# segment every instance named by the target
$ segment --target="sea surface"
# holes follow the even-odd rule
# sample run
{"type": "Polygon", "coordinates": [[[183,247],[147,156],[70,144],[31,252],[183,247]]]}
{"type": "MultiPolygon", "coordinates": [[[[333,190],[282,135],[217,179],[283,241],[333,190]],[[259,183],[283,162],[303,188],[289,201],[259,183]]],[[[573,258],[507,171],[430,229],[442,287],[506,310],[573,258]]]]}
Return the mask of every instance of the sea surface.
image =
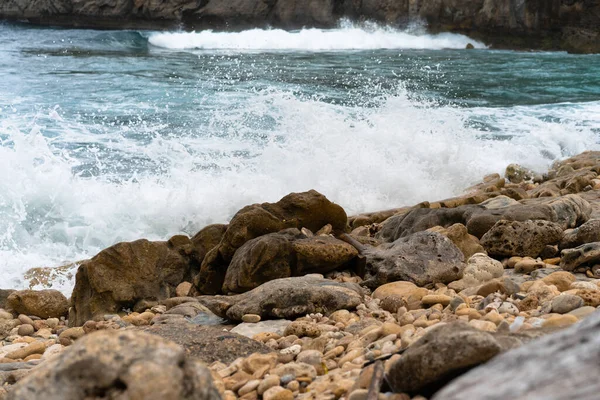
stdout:
{"type": "MultiPolygon", "coordinates": [[[[0,288],[27,287],[23,274],[32,267],[55,266],[88,258],[116,242],[145,238],[160,240],[182,232],[191,235],[208,224],[227,221],[242,205],[275,200],[290,192],[316,189],[344,207],[349,214],[395,207],[454,196],[489,173],[502,173],[507,164],[516,162],[542,172],[553,162],[588,149],[600,149],[600,55],[570,55],[565,53],[496,51],[459,34],[427,35],[419,28],[403,31],[374,26],[354,26],[344,22],[335,30],[304,29],[299,31],[251,30],[237,33],[104,31],[56,29],[0,23],[0,288]],[[464,49],[470,42],[476,49],[464,49]]],[[[68,293],[73,283],[72,278],[57,276],[48,284],[68,293]]]]}

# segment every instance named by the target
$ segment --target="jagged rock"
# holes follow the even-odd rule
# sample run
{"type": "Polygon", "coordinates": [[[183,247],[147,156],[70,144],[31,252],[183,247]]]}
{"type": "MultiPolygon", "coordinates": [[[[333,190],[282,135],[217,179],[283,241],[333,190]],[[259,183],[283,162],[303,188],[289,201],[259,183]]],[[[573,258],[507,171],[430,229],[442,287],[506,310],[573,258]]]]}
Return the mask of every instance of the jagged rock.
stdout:
{"type": "Polygon", "coordinates": [[[497,256],[522,256],[537,257],[545,247],[546,245],[558,243],[562,237],[562,230],[559,224],[546,221],[510,221],[500,220],[481,238],[481,243],[490,255],[497,256]]]}
{"type": "Polygon", "coordinates": [[[448,287],[455,290],[460,291],[466,288],[481,285],[494,279],[502,276],[504,272],[504,268],[501,262],[493,259],[482,253],[478,253],[469,258],[465,267],[462,278],[449,284],[448,287]]]}
{"type": "Polygon", "coordinates": [[[574,170],[569,166],[570,171],[567,171],[554,178],[544,182],[530,192],[530,197],[555,197],[582,192],[584,188],[591,185],[593,186],[592,180],[598,177],[598,172],[589,168],[585,168],[580,170],[574,170]]]}
{"type": "Polygon", "coordinates": [[[216,326],[201,326],[189,324],[165,324],[139,328],[141,331],[155,335],[176,343],[183,347],[188,358],[197,359],[208,364],[218,361],[228,364],[240,357],[246,357],[254,353],[261,353],[265,354],[273,351],[270,347],[244,336],[235,333],[224,331],[222,327],[216,326]]]}
{"type": "Polygon", "coordinates": [[[199,272],[199,269],[207,253],[219,244],[228,226],[224,224],[212,224],[204,228],[191,238],[193,246],[193,257],[195,261],[194,265],[192,265],[192,274],[194,275],[199,272]]]}
{"type": "Polygon", "coordinates": [[[592,242],[570,249],[566,249],[561,252],[561,256],[560,267],[566,271],[572,271],[580,266],[587,265],[592,266],[600,261],[600,242],[592,242]]]}
{"type": "Polygon", "coordinates": [[[600,242],[600,219],[593,219],[595,220],[590,220],[577,228],[570,231],[565,232],[565,234],[559,245],[560,249],[574,248],[587,243],[596,242],[600,242]]]}
{"type": "Polygon", "coordinates": [[[557,198],[543,198],[522,200],[519,204],[496,208],[488,208],[483,204],[469,205],[464,205],[454,208],[416,208],[405,214],[391,217],[383,225],[377,237],[389,242],[405,236],[437,226],[447,227],[457,223],[465,225],[469,233],[480,238],[499,220],[515,221],[542,220],[554,222],[560,225],[563,230],[576,227],[587,221],[592,213],[592,209],[589,203],[578,195],[568,195],[557,198]]]}
{"type": "Polygon", "coordinates": [[[433,393],[438,388],[466,370],[487,361],[501,352],[503,347],[499,341],[490,333],[479,330],[465,323],[459,322],[454,322],[439,327],[432,330],[410,346],[398,360],[392,364],[386,374],[386,378],[394,392],[422,393],[427,394],[433,393]]]}
{"type": "Polygon", "coordinates": [[[221,397],[213,385],[211,375],[208,369],[198,362],[187,357],[183,348],[176,344],[150,334],[132,331],[123,331],[103,330],[84,336],[57,356],[44,362],[14,386],[7,397],[11,400],[42,398],[49,400],[66,400],[114,398],[177,400],[182,399],[213,400],[221,397]]]}
{"type": "Polygon", "coordinates": [[[28,290],[16,291],[9,295],[6,302],[9,308],[20,314],[31,315],[37,316],[41,318],[59,318],[68,315],[69,302],[66,297],[59,291],[50,289],[36,291],[28,290]]]}
{"type": "Polygon", "coordinates": [[[576,399],[595,399],[600,391],[600,381],[596,380],[600,361],[600,354],[597,350],[600,346],[600,312],[596,311],[580,323],[546,336],[500,355],[489,362],[472,370],[461,376],[436,393],[432,400],[482,399],[493,400],[513,399],[518,400],[540,399],[549,400],[576,399]]]}
{"type": "Polygon", "coordinates": [[[116,313],[124,308],[134,308],[137,302],[149,300],[162,300],[175,295],[177,286],[184,280],[190,269],[189,255],[193,250],[192,244],[188,237],[177,236],[166,242],[151,242],[144,239],[131,242],[119,243],[102,251],[90,260],[82,263],[77,272],[75,286],[72,296],[72,308],[69,318],[70,326],[80,326],[88,320],[99,318],[106,314],[116,313]]]}
{"type": "Polygon", "coordinates": [[[363,253],[366,257],[366,271],[364,284],[372,289],[384,284],[400,280],[410,281],[419,286],[435,283],[448,283],[461,278],[465,266],[463,253],[445,236],[435,232],[419,232],[413,235],[399,239],[389,244],[384,244],[377,248],[368,249],[363,253]]]}
{"type": "Polygon", "coordinates": [[[449,238],[459,249],[463,253],[465,260],[469,259],[473,255],[477,253],[485,253],[485,249],[481,245],[476,237],[469,234],[465,226],[461,224],[454,224],[447,228],[439,226],[428,229],[429,231],[441,233],[449,238]]]}
{"type": "Polygon", "coordinates": [[[198,297],[199,301],[221,317],[236,321],[241,321],[244,314],[255,314],[260,316],[262,320],[276,318],[283,318],[287,319],[318,312],[328,314],[340,309],[353,309],[363,302],[363,290],[355,283],[341,283],[323,278],[317,275],[307,275],[303,277],[296,277],[272,280],[248,292],[232,296],[204,296],[198,297]]]}
{"type": "Polygon", "coordinates": [[[237,250],[227,270],[223,286],[223,293],[239,293],[253,289],[270,280],[304,275],[308,273],[327,273],[347,263],[359,254],[356,248],[345,242],[329,236],[319,236],[307,237],[294,227],[283,231],[258,237],[247,242],[237,250]]]}
{"type": "Polygon", "coordinates": [[[267,234],[277,232],[289,228],[305,228],[315,232],[327,224],[331,225],[334,233],[341,233],[345,231],[347,223],[347,217],[343,208],[329,201],[326,197],[312,190],[307,192],[289,194],[276,203],[253,204],[245,207],[235,214],[218,246],[209,251],[203,261],[200,271],[193,280],[199,294],[215,294],[220,292],[223,285],[228,266],[237,250],[248,241],[267,234]]]}

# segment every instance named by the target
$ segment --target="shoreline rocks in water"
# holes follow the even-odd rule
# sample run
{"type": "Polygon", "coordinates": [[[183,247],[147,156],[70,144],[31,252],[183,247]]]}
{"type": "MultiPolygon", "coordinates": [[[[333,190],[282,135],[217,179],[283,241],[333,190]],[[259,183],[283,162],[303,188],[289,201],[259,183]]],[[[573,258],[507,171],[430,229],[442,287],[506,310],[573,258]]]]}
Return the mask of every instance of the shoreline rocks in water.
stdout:
{"type": "Polygon", "coordinates": [[[290,194],[278,202],[250,205],[239,211],[228,225],[209,225],[192,238],[178,235],[165,242],[134,241],[115,245],[80,263],[71,299],[55,291],[0,291],[0,399],[136,397],[170,399],[366,399],[519,398],[565,399],[597,392],[595,375],[600,372],[595,331],[600,317],[600,244],[596,229],[600,216],[600,152],[586,152],[556,164],[544,177],[522,172],[514,164],[507,169],[507,178],[490,176],[464,196],[348,218],[343,209],[315,191],[290,194]],[[538,375],[551,366],[552,382],[538,375]]]}
{"type": "Polygon", "coordinates": [[[337,26],[342,19],[358,22],[371,21],[402,28],[411,24],[424,22],[431,32],[458,32],[480,39],[496,48],[558,50],[582,53],[600,52],[600,15],[598,2],[579,0],[564,2],[536,2],[516,3],[506,0],[421,1],[417,0],[405,2],[378,0],[351,1],[313,0],[308,1],[286,0],[237,0],[170,0],[158,2],[147,0],[115,0],[110,2],[94,0],[5,0],[0,6],[0,18],[46,25],[108,29],[174,29],[201,30],[205,29],[236,30],[269,27],[296,29],[307,27],[330,28],[337,26]]]}

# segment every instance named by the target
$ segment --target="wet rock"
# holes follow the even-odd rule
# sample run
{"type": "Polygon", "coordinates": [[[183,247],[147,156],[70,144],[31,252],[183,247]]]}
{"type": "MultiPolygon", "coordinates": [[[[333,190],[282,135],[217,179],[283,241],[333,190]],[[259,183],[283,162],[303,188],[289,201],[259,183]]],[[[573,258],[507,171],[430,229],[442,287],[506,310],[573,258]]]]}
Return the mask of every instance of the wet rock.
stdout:
{"type": "Polygon", "coordinates": [[[562,236],[562,229],[558,224],[546,221],[510,221],[500,220],[481,238],[481,243],[491,256],[523,256],[537,257],[546,245],[558,243],[562,236]]]}
{"type": "Polygon", "coordinates": [[[341,233],[345,231],[347,223],[347,217],[345,211],[339,206],[329,201],[326,197],[312,190],[307,192],[289,194],[276,203],[253,204],[245,207],[235,214],[218,246],[212,249],[206,256],[203,261],[200,272],[194,279],[194,283],[200,294],[215,294],[220,292],[224,282],[227,268],[237,250],[250,240],[270,233],[274,233],[288,228],[305,229],[315,232],[325,225],[330,224],[334,233],[341,233]]]}
{"type": "Polygon", "coordinates": [[[520,183],[527,180],[531,180],[534,175],[532,171],[518,164],[509,164],[506,168],[505,172],[505,176],[510,182],[515,183],[520,183]]]}
{"type": "Polygon", "coordinates": [[[68,313],[69,304],[67,299],[60,291],[49,289],[36,291],[30,290],[14,291],[7,299],[7,306],[11,309],[20,314],[33,315],[42,318],[49,318],[66,316],[68,313]]]}
{"type": "Polygon", "coordinates": [[[400,358],[389,369],[386,373],[386,378],[394,392],[423,393],[432,393],[457,375],[490,359],[498,354],[502,349],[501,345],[490,333],[481,331],[462,322],[453,322],[432,330],[410,346],[400,358]]]}
{"type": "Polygon", "coordinates": [[[461,279],[450,283],[447,287],[459,291],[469,287],[481,285],[490,281],[503,275],[504,269],[502,263],[487,256],[487,255],[480,253],[472,255],[468,260],[461,279]]]}
{"type": "Polygon", "coordinates": [[[193,359],[197,359],[209,364],[213,362],[218,361],[228,364],[240,357],[246,357],[254,353],[269,353],[273,350],[261,343],[244,336],[235,333],[224,331],[222,327],[204,326],[200,326],[189,324],[169,324],[165,325],[154,325],[149,327],[137,328],[143,332],[150,333],[176,343],[183,347],[187,356],[193,359]]]}
{"type": "Polygon", "coordinates": [[[190,269],[189,254],[193,249],[189,238],[177,235],[168,242],[151,242],[143,239],[132,242],[119,243],[102,251],[90,260],[82,263],[77,272],[75,286],[72,296],[73,309],[69,319],[70,326],[80,326],[88,320],[101,318],[105,314],[116,313],[124,308],[134,308],[139,301],[148,300],[162,300],[175,295],[177,286],[184,280],[190,269]]]}
{"type": "Polygon", "coordinates": [[[435,283],[448,283],[461,278],[464,267],[464,256],[460,251],[447,237],[435,232],[420,232],[411,236],[399,239],[390,244],[384,244],[377,248],[365,251],[367,265],[364,285],[374,288],[387,283],[401,280],[412,282],[419,286],[435,283]]]}
{"type": "Polygon", "coordinates": [[[561,252],[561,256],[560,267],[566,271],[572,271],[583,265],[587,265],[591,266],[600,262],[600,242],[592,242],[594,243],[589,243],[570,249],[566,249],[561,252]]]}
{"type": "Polygon", "coordinates": [[[184,350],[176,344],[152,335],[130,331],[110,331],[106,330],[89,334],[54,358],[46,361],[15,385],[8,397],[13,400],[29,399],[41,396],[46,400],[94,399],[107,398],[184,399],[213,400],[221,397],[213,385],[210,372],[198,362],[186,357],[184,350]]]}
{"type": "Polygon", "coordinates": [[[593,399],[600,390],[600,383],[596,378],[600,357],[598,350],[600,343],[598,332],[600,328],[600,312],[596,312],[580,323],[533,341],[517,349],[513,349],[474,369],[461,376],[434,395],[433,400],[484,399],[495,400],[511,399],[520,400],[540,398],[551,400],[568,399],[593,399]]]}
{"type": "Polygon", "coordinates": [[[303,277],[296,277],[272,280],[248,292],[232,296],[200,296],[198,300],[219,316],[235,321],[241,321],[244,314],[257,314],[263,319],[282,318],[286,319],[317,312],[327,314],[340,309],[353,309],[362,303],[363,297],[362,290],[358,284],[337,282],[325,279],[317,275],[307,275],[303,277]]]}
{"type": "Polygon", "coordinates": [[[237,250],[227,270],[223,287],[223,293],[239,293],[253,289],[270,280],[295,276],[300,276],[313,272],[325,273],[342,266],[358,255],[356,248],[347,243],[329,236],[319,236],[307,237],[297,229],[293,228],[276,233],[265,235],[249,241],[237,250]]]}
{"type": "Polygon", "coordinates": [[[481,245],[476,237],[469,234],[466,227],[461,224],[454,224],[447,228],[439,227],[434,227],[427,230],[440,233],[449,238],[459,249],[463,253],[465,260],[469,259],[473,255],[477,253],[485,253],[485,249],[481,245]]]}
{"type": "Polygon", "coordinates": [[[600,219],[594,219],[585,223],[579,227],[565,233],[560,243],[560,249],[574,248],[587,243],[596,242],[600,242],[600,219]]]}

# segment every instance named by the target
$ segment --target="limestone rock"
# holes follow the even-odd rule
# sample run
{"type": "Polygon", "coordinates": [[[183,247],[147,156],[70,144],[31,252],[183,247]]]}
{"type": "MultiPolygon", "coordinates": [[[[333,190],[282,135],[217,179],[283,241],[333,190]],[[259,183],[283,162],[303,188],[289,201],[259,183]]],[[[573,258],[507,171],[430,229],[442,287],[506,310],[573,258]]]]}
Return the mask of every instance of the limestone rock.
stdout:
{"type": "Polygon", "coordinates": [[[261,343],[244,336],[235,333],[224,331],[223,327],[207,326],[200,326],[189,324],[169,324],[165,325],[155,325],[138,329],[144,332],[159,336],[165,339],[176,343],[183,347],[188,358],[200,360],[208,364],[218,361],[228,364],[240,357],[246,357],[254,353],[271,353],[273,350],[261,343]]]}
{"type": "Polygon", "coordinates": [[[211,400],[221,398],[213,384],[209,370],[196,361],[189,359],[182,348],[176,344],[152,335],[138,332],[105,330],[92,333],[84,337],[58,355],[46,361],[15,385],[9,394],[9,399],[14,400],[42,398],[49,400],[66,400],[116,398],[176,400],[183,399],[211,400]]]}
{"type": "Polygon", "coordinates": [[[588,221],[579,227],[565,233],[560,243],[560,248],[562,249],[573,248],[588,243],[600,241],[600,218],[588,221]]]}
{"type": "Polygon", "coordinates": [[[448,237],[459,249],[463,253],[465,260],[469,259],[473,255],[477,253],[485,253],[485,249],[481,245],[476,237],[469,234],[466,227],[461,224],[454,224],[447,228],[439,227],[434,227],[427,230],[440,233],[448,237]]]}
{"type": "Polygon", "coordinates": [[[379,247],[365,251],[366,263],[365,285],[371,288],[375,288],[386,283],[402,280],[412,282],[419,286],[435,283],[448,283],[461,278],[464,267],[464,256],[460,251],[447,237],[435,232],[419,232],[411,236],[401,238],[390,244],[384,244],[379,247]]]}
{"type": "Polygon", "coordinates": [[[66,297],[60,291],[50,289],[36,291],[32,290],[25,290],[13,292],[7,299],[7,306],[19,314],[34,315],[43,318],[59,318],[68,314],[69,303],[66,297]]]}
{"type": "Polygon", "coordinates": [[[499,256],[524,256],[537,257],[546,245],[558,243],[562,236],[562,229],[558,224],[546,221],[510,221],[500,220],[481,238],[481,243],[490,255],[499,256]]]}
{"type": "Polygon", "coordinates": [[[258,314],[262,319],[283,318],[291,318],[318,312],[326,314],[342,309],[353,309],[364,301],[362,290],[356,283],[341,283],[323,278],[317,275],[307,275],[303,277],[282,278],[270,281],[248,292],[232,296],[200,296],[198,300],[219,316],[235,321],[241,321],[244,314],[258,314]]]}
{"type": "Polygon", "coordinates": [[[432,330],[410,346],[405,352],[389,369],[386,373],[387,380],[394,392],[422,393],[430,393],[466,369],[474,367],[497,355],[502,349],[501,345],[490,333],[481,331],[462,322],[453,322],[432,330]]]}
{"type": "Polygon", "coordinates": [[[271,233],[275,233],[287,228],[308,229],[315,232],[325,225],[330,224],[334,233],[341,233],[345,231],[347,223],[347,217],[343,208],[329,201],[326,197],[312,190],[307,192],[289,194],[276,203],[253,204],[245,207],[236,213],[230,222],[219,244],[208,253],[202,263],[200,271],[194,279],[194,283],[200,294],[215,294],[220,292],[224,282],[227,268],[237,250],[250,240],[271,233]]]}
{"type": "Polygon", "coordinates": [[[504,268],[501,262],[493,259],[482,253],[477,253],[468,259],[467,264],[464,270],[462,279],[449,283],[449,288],[460,291],[468,287],[477,286],[502,276],[504,272],[504,268]]]}
{"type": "Polygon", "coordinates": [[[513,349],[474,369],[459,377],[434,395],[433,400],[484,399],[491,400],[512,399],[516,400],[535,399],[555,400],[570,399],[595,399],[600,389],[600,382],[596,379],[600,357],[598,350],[600,346],[600,312],[597,311],[579,323],[531,342],[517,349],[513,349]]]}
{"type": "Polygon", "coordinates": [[[592,266],[600,262],[600,242],[592,242],[570,249],[566,249],[561,252],[561,256],[560,267],[566,271],[572,271],[583,265],[587,265],[592,266]]]}
{"type": "Polygon", "coordinates": [[[555,285],[559,291],[563,292],[570,289],[571,284],[576,281],[576,277],[572,273],[565,271],[558,271],[550,274],[541,280],[548,285],[555,285]]]}

